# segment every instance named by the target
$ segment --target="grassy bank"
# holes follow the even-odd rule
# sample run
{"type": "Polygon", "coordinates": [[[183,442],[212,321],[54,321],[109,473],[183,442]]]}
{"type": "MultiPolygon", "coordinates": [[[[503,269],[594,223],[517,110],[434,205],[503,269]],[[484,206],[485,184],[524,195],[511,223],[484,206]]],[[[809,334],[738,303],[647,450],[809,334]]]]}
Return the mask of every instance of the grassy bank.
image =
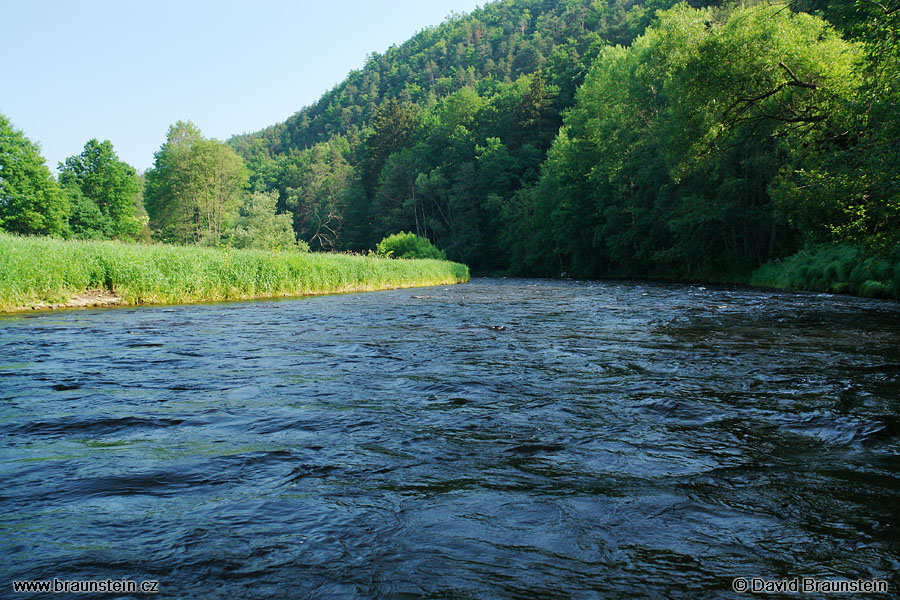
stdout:
{"type": "Polygon", "coordinates": [[[65,304],[70,298],[89,290],[104,290],[114,293],[122,304],[165,304],[362,291],[459,283],[469,280],[468,268],[460,264],[434,260],[393,260],[346,255],[289,253],[248,250],[222,250],[209,248],[70,241],[47,238],[21,237],[0,233],[0,312],[26,307],[65,304]]]}
{"type": "Polygon", "coordinates": [[[900,257],[893,260],[866,256],[859,249],[846,246],[833,246],[818,249],[806,250],[785,259],[764,266],[754,272],[750,279],[750,285],[859,295],[864,297],[900,299],[900,257]]]}

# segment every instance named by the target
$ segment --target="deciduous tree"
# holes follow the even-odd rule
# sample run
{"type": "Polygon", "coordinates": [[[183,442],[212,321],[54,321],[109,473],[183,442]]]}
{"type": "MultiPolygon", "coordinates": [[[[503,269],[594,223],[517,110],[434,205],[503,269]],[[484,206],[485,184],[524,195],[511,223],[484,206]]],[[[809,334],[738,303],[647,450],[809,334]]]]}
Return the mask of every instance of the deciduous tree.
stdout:
{"type": "Polygon", "coordinates": [[[186,243],[204,243],[219,245],[223,232],[223,225],[237,210],[248,181],[248,175],[242,159],[227,145],[219,141],[204,139],[194,123],[179,121],[169,129],[167,140],[156,154],[154,167],[146,175],[145,197],[151,224],[161,239],[186,243]]]}
{"type": "Polygon", "coordinates": [[[246,199],[235,222],[234,226],[228,233],[227,237],[228,243],[237,248],[248,248],[272,250],[308,250],[308,246],[303,242],[298,246],[292,224],[292,216],[288,213],[276,214],[276,206],[278,198],[277,192],[255,192],[246,199]]]}
{"type": "Polygon", "coordinates": [[[0,228],[11,232],[23,234],[63,235],[66,231],[66,199],[48,169],[37,145],[27,138],[21,130],[16,130],[5,116],[0,113],[0,228]]]}
{"type": "Polygon", "coordinates": [[[81,194],[70,197],[75,204],[75,218],[69,220],[72,233],[77,236],[93,237],[101,231],[104,237],[111,238],[133,236],[142,228],[135,216],[135,202],[139,195],[139,182],[135,169],[118,158],[109,139],[100,143],[96,138],[86,142],[84,149],[80,155],[70,157],[59,165],[59,181],[65,188],[77,188],[81,194]],[[96,206],[96,212],[90,205],[96,206]]]}

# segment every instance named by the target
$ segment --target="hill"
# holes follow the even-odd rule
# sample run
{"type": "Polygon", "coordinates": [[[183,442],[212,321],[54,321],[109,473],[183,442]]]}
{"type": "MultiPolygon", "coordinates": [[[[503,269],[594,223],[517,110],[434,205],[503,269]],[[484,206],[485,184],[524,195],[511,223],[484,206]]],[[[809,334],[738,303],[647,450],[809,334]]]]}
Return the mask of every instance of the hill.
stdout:
{"type": "Polygon", "coordinates": [[[369,57],[364,67],[282,124],[229,140],[248,165],[252,189],[278,193],[278,210],[291,213],[295,231],[315,249],[366,250],[387,234],[409,230],[429,239],[478,273],[662,277],[747,281],[753,270],[804,249],[840,244],[859,248],[861,257],[878,256],[893,262],[900,237],[896,156],[897,3],[797,1],[782,4],[653,0],[502,0],[420,32],[405,43],[369,57]]]}
{"type": "Polygon", "coordinates": [[[455,91],[486,79],[508,83],[545,67],[549,60],[567,93],[569,103],[585,69],[563,70],[559,62],[568,61],[570,67],[602,44],[627,44],[648,25],[654,9],[675,2],[653,3],[654,7],[632,0],[612,0],[609,4],[590,0],[506,0],[492,3],[467,15],[454,15],[439,26],[427,28],[399,46],[390,47],[384,54],[371,53],[362,69],[351,72],[343,82],[324,94],[318,102],[301,110],[285,121],[255,133],[232,137],[231,144],[246,157],[263,150],[271,156],[310,147],[338,135],[354,137],[360,134],[386,101],[394,99],[427,106],[455,91]]]}

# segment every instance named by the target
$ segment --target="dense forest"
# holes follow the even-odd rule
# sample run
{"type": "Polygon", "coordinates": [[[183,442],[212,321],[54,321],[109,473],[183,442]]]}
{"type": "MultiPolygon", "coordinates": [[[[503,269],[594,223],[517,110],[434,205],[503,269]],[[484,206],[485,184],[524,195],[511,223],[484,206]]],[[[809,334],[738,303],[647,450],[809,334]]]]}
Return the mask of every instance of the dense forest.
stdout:
{"type": "MultiPolygon", "coordinates": [[[[31,199],[45,208],[32,211],[3,184],[0,227],[13,231],[91,237],[151,236],[162,241],[245,247],[309,247],[314,250],[365,252],[387,235],[407,230],[427,239],[478,274],[602,277],[661,277],[727,281],[755,281],[846,291],[868,290],[874,295],[900,295],[900,157],[897,150],[900,53],[898,0],[755,2],[645,0],[502,0],[422,31],[401,45],[368,57],[363,68],[283,123],[224,142],[205,139],[190,121],[173,124],[151,170],[141,178],[116,158],[110,143],[93,140],[61,167],[58,183],[48,174],[35,175],[31,199]],[[803,271],[788,281],[783,278],[790,269],[803,271]]],[[[28,147],[5,119],[0,122],[4,147],[28,147]]]]}

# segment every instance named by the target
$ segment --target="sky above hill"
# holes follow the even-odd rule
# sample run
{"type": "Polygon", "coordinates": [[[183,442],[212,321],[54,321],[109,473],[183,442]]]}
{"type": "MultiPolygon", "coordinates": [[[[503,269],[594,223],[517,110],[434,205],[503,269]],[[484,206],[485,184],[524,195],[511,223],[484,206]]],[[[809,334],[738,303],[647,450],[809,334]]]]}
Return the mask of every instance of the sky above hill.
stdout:
{"type": "Polygon", "coordinates": [[[337,0],[329,2],[301,0],[157,0],[148,3],[117,0],[28,0],[0,0],[4,39],[0,47],[0,112],[41,147],[48,164],[54,170],[66,157],[80,153],[88,139],[111,140],[120,158],[142,171],[153,166],[153,154],[163,142],[169,125],[180,119],[194,121],[206,136],[224,140],[234,134],[255,131],[285,119],[343,80],[351,70],[362,68],[367,55],[403,42],[422,29],[440,24],[451,12],[467,13],[486,2],[474,0],[337,0]]]}

